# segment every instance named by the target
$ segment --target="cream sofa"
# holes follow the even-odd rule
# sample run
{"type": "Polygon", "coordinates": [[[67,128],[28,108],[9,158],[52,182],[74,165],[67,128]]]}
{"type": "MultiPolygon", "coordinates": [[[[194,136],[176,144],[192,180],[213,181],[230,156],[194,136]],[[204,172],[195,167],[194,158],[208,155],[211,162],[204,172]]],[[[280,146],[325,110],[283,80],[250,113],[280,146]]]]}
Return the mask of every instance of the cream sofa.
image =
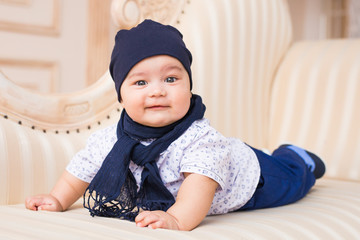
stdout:
{"type": "MultiPolygon", "coordinates": [[[[160,16],[163,22],[173,24],[183,32],[184,38],[194,57],[193,70],[194,92],[202,95],[207,107],[206,115],[215,127],[225,135],[238,137],[258,148],[272,149],[284,142],[291,142],[307,148],[319,154],[326,161],[327,169],[325,177],[317,182],[315,186],[305,198],[293,204],[282,207],[207,217],[200,226],[190,232],[186,232],[137,228],[133,223],[117,219],[91,217],[81,204],[81,200],[66,212],[34,212],[25,209],[23,203],[26,196],[49,192],[73,154],[83,147],[89,134],[97,129],[116,122],[119,117],[120,107],[116,100],[112,82],[108,72],[93,85],[82,91],[67,94],[47,95],[30,92],[13,84],[4,74],[0,75],[0,239],[217,239],[360,239],[360,107],[360,39],[292,42],[292,28],[286,0],[207,0],[178,1],[177,11],[172,11],[170,16],[164,17],[168,9],[153,9],[151,5],[137,5],[140,18],[160,16]],[[152,11],[159,14],[148,15],[152,11]]],[[[122,26],[128,27],[135,24],[122,15],[127,13],[123,1],[114,1],[113,14],[122,26]]]]}

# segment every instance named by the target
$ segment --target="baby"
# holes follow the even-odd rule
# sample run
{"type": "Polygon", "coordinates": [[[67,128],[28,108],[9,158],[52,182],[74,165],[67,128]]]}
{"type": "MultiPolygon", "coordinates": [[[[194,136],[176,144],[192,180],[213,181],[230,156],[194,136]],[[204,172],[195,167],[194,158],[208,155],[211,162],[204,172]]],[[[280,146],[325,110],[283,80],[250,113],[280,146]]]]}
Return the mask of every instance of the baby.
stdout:
{"type": "Polygon", "coordinates": [[[150,20],[146,20],[130,30],[120,30],[117,34],[110,64],[110,71],[123,110],[118,124],[93,133],[88,140],[86,147],[75,155],[50,193],[27,198],[25,204],[28,209],[35,210],[64,211],[83,195],[85,206],[92,216],[116,217],[135,221],[138,227],[161,228],[181,230],[191,230],[200,224],[206,215],[223,214],[235,211],[273,207],[291,203],[303,198],[315,183],[315,179],[321,177],[325,171],[325,165],[316,155],[293,145],[282,145],[270,155],[249,146],[238,139],[226,138],[209,125],[209,121],[204,118],[205,107],[200,96],[191,93],[192,79],[191,71],[192,55],[183,42],[181,33],[177,29],[150,20]]]}

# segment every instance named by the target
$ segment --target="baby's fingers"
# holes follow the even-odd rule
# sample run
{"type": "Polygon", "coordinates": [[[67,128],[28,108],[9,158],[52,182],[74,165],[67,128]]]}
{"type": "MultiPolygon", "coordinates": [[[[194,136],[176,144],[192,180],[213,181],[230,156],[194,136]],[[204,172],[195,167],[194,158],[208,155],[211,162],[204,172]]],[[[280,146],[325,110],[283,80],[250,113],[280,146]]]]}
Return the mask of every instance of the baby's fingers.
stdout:
{"type": "Polygon", "coordinates": [[[141,212],[136,216],[135,221],[137,223],[141,222],[149,213],[150,215],[150,211],[143,211],[141,212]]]}
{"type": "Polygon", "coordinates": [[[165,223],[165,222],[161,220],[157,220],[159,221],[156,221],[148,225],[148,228],[154,229],[161,228],[168,228],[168,227],[165,223]]]}
{"type": "Polygon", "coordinates": [[[141,212],[135,219],[136,225],[139,227],[145,227],[158,221],[159,220],[159,216],[149,211],[143,211],[145,212],[141,212]]]}
{"type": "Polygon", "coordinates": [[[31,210],[37,211],[38,210],[57,211],[62,211],[62,207],[58,200],[53,197],[49,195],[38,195],[40,196],[28,197],[25,201],[25,207],[31,210]]]}
{"type": "Polygon", "coordinates": [[[61,211],[56,205],[52,204],[43,204],[40,206],[38,206],[38,210],[53,211],[61,211]]]}
{"type": "Polygon", "coordinates": [[[26,198],[25,202],[25,206],[27,209],[34,210],[34,211],[38,210],[38,206],[41,206],[43,201],[42,200],[41,198],[33,197],[30,197],[26,198]]]}

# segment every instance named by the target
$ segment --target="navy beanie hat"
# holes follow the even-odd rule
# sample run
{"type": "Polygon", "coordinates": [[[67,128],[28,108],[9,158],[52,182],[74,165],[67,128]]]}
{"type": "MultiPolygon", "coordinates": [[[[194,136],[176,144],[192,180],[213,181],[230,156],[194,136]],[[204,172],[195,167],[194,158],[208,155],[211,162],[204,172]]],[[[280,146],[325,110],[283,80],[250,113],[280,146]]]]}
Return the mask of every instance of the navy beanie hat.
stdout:
{"type": "Polygon", "coordinates": [[[190,81],[190,90],[192,87],[191,67],[192,60],[192,56],[182,39],[182,34],[175,28],[169,25],[164,25],[151,20],[145,20],[137,26],[129,30],[120,30],[115,37],[115,45],[111,56],[111,60],[109,68],[112,77],[115,83],[115,87],[118,95],[118,100],[121,101],[120,88],[128,73],[134,65],[146,58],[157,55],[169,55],[179,60],[182,64],[188,73],[190,81]]]}

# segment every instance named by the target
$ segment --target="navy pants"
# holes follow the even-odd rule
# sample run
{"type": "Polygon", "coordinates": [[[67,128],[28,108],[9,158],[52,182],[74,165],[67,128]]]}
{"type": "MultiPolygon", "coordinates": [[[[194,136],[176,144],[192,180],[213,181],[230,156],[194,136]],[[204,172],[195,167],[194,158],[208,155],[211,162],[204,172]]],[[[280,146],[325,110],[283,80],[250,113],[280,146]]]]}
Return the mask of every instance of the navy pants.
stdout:
{"type": "Polygon", "coordinates": [[[258,186],[253,196],[244,206],[239,209],[239,211],[244,210],[256,209],[274,207],[292,203],[304,197],[315,183],[315,178],[313,174],[305,164],[304,160],[295,152],[285,147],[280,147],[274,151],[272,155],[269,155],[259,150],[252,148],[254,151],[259,161],[261,172],[258,186]]]}

